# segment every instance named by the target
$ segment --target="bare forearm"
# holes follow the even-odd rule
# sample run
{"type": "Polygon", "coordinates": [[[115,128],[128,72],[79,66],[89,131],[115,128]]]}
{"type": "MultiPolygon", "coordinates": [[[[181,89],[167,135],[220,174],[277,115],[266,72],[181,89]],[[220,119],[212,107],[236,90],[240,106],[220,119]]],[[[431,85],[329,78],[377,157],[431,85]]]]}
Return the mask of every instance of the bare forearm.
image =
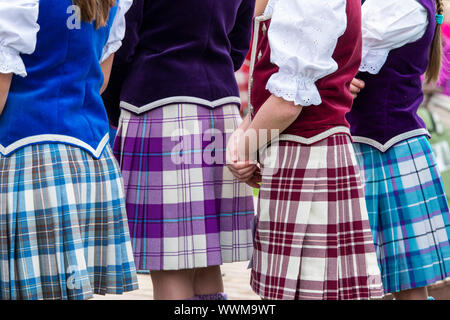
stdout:
{"type": "Polygon", "coordinates": [[[268,2],[268,0],[256,0],[255,9],[255,17],[258,16],[262,15],[264,12],[268,2]]]}
{"type": "Polygon", "coordinates": [[[6,74],[0,73],[0,114],[2,113],[9,93],[12,77],[12,73],[6,74]]]}
{"type": "Polygon", "coordinates": [[[114,59],[114,54],[113,54],[110,56],[105,60],[101,63],[101,67],[104,77],[104,82],[101,88],[100,93],[102,94],[106,89],[108,85],[111,73],[111,71],[114,59]]]}
{"type": "Polygon", "coordinates": [[[261,147],[275,138],[292,124],[299,116],[302,110],[302,106],[296,106],[294,103],[272,95],[262,106],[245,132],[244,136],[247,141],[251,141],[254,143],[249,143],[249,149],[248,151],[250,154],[257,151],[261,147]],[[255,138],[257,138],[257,143],[255,143],[255,138]]]}

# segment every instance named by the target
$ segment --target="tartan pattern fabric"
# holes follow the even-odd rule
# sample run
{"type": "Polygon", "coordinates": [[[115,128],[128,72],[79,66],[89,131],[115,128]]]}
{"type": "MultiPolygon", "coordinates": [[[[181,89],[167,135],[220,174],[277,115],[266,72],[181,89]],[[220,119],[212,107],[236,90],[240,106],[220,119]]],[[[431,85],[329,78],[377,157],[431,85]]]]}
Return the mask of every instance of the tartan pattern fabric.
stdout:
{"type": "Polygon", "coordinates": [[[251,285],[254,291],[264,299],[287,300],[343,300],[382,298],[382,286],[371,234],[360,177],[349,136],[339,133],[312,145],[305,145],[289,141],[280,141],[278,146],[270,148],[271,156],[262,155],[262,181],[259,198],[253,265],[251,276],[251,285]],[[272,173],[266,171],[276,167],[281,168],[272,173]]]}
{"type": "Polygon", "coordinates": [[[383,153],[370,145],[355,143],[354,147],[363,178],[370,223],[372,228],[375,246],[383,281],[385,292],[395,292],[429,285],[450,276],[450,218],[448,205],[440,175],[431,146],[426,136],[419,136],[402,141],[383,153]]]}
{"type": "Polygon", "coordinates": [[[120,163],[124,179],[128,217],[136,266],[138,270],[174,270],[198,268],[219,265],[226,262],[243,261],[250,259],[253,247],[251,224],[254,217],[254,212],[251,188],[233,178],[225,163],[225,150],[227,138],[238,126],[241,120],[238,107],[234,105],[225,105],[214,109],[190,104],[173,104],[154,109],[141,115],[136,115],[122,109],[117,139],[114,146],[115,154],[120,163]]]}
{"type": "Polygon", "coordinates": [[[36,144],[20,149],[10,157],[0,156],[0,298],[25,300],[44,299],[85,299],[92,298],[94,294],[118,294],[138,288],[136,273],[132,254],[124,202],[123,184],[117,162],[113,156],[111,149],[108,145],[99,160],[93,159],[90,154],[80,148],[63,144],[36,144]]]}

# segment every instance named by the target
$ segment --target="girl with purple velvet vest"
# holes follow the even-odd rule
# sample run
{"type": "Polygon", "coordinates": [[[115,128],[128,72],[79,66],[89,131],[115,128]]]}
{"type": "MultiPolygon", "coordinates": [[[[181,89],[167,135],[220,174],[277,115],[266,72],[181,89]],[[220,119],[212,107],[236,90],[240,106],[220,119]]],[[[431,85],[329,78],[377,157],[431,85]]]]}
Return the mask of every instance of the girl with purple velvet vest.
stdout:
{"type": "Polygon", "coordinates": [[[232,133],[242,121],[239,111],[240,99],[234,72],[240,68],[249,50],[254,0],[135,0],[127,18],[127,29],[123,46],[116,56],[110,86],[103,96],[112,115],[121,107],[118,134],[113,148],[121,166],[125,184],[128,217],[137,270],[149,270],[152,279],[155,299],[225,299],[220,266],[224,263],[250,260],[253,248],[251,223],[254,217],[252,188],[234,178],[225,165],[225,147],[227,135],[232,133]]]}
{"type": "Polygon", "coordinates": [[[352,105],[350,82],[357,73],[361,57],[361,2],[351,0],[314,1],[292,0],[270,0],[256,16],[253,40],[249,96],[251,112],[231,138],[227,147],[229,167],[236,177],[256,187],[261,178],[251,281],[252,289],[264,299],[316,299],[333,300],[378,298],[382,296],[381,279],[371,234],[361,180],[350,138],[349,126],[345,118],[352,105]],[[264,146],[266,135],[271,142],[264,146]]]}
{"type": "Polygon", "coordinates": [[[352,109],[347,118],[350,122],[357,158],[364,181],[366,199],[373,236],[382,276],[385,293],[393,293],[396,299],[427,299],[427,286],[450,276],[450,220],[449,209],[439,171],[428,138],[428,132],[423,121],[416,113],[423,100],[421,75],[425,73],[427,81],[434,81],[438,78],[441,55],[440,25],[443,21],[441,0],[366,0],[362,8],[363,56],[360,71],[352,86],[356,98],[352,109]]]}

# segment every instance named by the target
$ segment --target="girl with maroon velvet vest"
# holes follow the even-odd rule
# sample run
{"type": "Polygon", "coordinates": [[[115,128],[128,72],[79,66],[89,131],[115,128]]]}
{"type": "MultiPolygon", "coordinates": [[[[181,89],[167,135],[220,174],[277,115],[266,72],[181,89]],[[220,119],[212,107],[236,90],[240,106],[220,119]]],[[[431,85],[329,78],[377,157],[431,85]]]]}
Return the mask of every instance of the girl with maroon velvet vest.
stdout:
{"type": "Polygon", "coordinates": [[[334,0],[330,1],[270,0],[255,19],[249,86],[251,113],[229,140],[227,151],[230,169],[236,177],[256,187],[261,178],[251,281],[252,289],[264,299],[366,299],[382,297],[381,280],[373,244],[361,180],[350,138],[349,126],[344,116],[353,105],[349,85],[359,68],[361,56],[361,3],[357,1],[334,0]],[[263,142],[266,135],[271,143],[263,142]]]}
{"type": "Polygon", "coordinates": [[[363,56],[360,71],[352,86],[356,98],[352,110],[347,117],[350,123],[358,162],[365,182],[366,201],[385,293],[392,292],[396,299],[427,299],[428,294],[426,286],[450,276],[450,218],[448,205],[438,167],[428,138],[429,134],[423,121],[416,113],[423,100],[421,75],[425,73],[428,81],[434,81],[438,78],[441,56],[440,24],[443,18],[441,0],[366,0],[363,6],[363,56]]]}

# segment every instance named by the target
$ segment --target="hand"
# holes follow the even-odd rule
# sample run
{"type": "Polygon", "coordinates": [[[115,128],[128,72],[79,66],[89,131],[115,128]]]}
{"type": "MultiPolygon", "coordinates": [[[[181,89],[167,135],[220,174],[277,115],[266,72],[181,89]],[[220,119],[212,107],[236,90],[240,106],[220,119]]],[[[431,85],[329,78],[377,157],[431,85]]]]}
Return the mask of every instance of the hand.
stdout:
{"type": "Polygon", "coordinates": [[[365,85],[364,81],[354,78],[351,83],[350,86],[350,90],[354,100],[363,88],[364,90],[365,85]]]}
{"type": "Polygon", "coordinates": [[[229,169],[235,178],[241,182],[246,182],[252,178],[255,174],[259,168],[256,164],[248,162],[234,162],[236,163],[229,164],[227,165],[229,169]]]}
{"type": "Polygon", "coordinates": [[[262,180],[262,176],[261,175],[259,167],[255,172],[251,178],[244,182],[248,185],[253,188],[259,189],[260,188],[260,184],[262,180]]]}

